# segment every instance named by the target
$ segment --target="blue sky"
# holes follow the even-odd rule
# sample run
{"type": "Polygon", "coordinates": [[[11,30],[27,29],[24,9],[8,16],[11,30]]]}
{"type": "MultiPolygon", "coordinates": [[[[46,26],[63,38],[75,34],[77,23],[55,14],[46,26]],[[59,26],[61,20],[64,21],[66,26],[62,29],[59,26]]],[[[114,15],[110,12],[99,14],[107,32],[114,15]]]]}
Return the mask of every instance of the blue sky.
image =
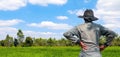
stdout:
{"type": "Polygon", "coordinates": [[[80,18],[79,18],[76,16],[83,15],[84,9],[93,9],[95,13],[95,16],[99,18],[99,20],[98,21],[94,21],[97,23],[107,27],[108,28],[114,31],[119,34],[120,32],[120,26],[118,26],[120,23],[119,24],[120,18],[120,11],[119,4],[120,0],[85,0],[0,0],[0,39],[5,39],[6,34],[9,34],[11,36],[16,37],[17,30],[20,29],[24,32],[25,36],[29,36],[39,38],[37,37],[47,38],[51,37],[59,39],[64,36],[61,35],[66,31],[79,24],[81,24],[85,22],[80,18]]]}

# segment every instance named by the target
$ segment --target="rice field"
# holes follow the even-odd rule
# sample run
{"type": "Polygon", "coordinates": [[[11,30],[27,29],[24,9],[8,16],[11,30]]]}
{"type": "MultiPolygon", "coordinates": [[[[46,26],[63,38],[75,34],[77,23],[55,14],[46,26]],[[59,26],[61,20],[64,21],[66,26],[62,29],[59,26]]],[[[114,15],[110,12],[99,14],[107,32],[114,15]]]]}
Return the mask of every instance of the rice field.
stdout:
{"type": "MultiPolygon", "coordinates": [[[[78,56],[80,52],[80,47],[0,47],[0,57],[78,57],[78,56]]],[[[120,57],[120,47],[110,47],[106,48],[103,52],[102,50],[102,56],[105,57],[120,57]]]]}

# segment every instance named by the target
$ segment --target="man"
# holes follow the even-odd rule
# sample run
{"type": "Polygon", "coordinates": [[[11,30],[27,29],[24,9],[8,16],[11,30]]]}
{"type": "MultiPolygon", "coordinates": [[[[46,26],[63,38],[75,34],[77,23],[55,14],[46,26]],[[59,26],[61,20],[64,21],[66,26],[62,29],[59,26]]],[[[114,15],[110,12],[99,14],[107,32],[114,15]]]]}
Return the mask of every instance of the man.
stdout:
{"type": "Polygon", "coordinates": [[[70,40],[74,43],[80,44],[80,45],[82,49],[81,48],[81,53],[79,57],[102,57],[100,53],[100,51],[104,50],[107,46],[109,46],[111,42],[116,35],[114,32],[106,28],[101,25],[94,23],[92,22],[97,20],[99,19],[95,17],[93,11],[91,9],[87,9],[87,11],[86,9],[83,16],[79,16],[79,17],[84,19],[85,23],[77,26],[68,31],[63,34],[66,38],[70,40]],[[99,40],[101,36],[106,36],[106,43],[100,46],[99,45],[99,40]]]}

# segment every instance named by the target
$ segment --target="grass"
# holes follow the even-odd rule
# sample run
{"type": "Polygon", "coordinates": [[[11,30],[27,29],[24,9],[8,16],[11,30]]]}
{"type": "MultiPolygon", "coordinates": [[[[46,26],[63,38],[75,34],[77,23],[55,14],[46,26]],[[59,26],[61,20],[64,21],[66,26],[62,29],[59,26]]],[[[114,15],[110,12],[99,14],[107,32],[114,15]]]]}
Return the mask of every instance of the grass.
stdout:
{"type": "Polygon", "coordinates": [[[103,51],[102,52],[102,56],[105,57],[120,57],[120,46],[116,46],[118,47],[109,47],[103,51]]]}
{"type": "MultiPolygon", "coordinates": [[[[0,57],[78,57],[80,51],[80,47],[16,47],[18,48],[12,47],[7,48],[9,47],[0,47],[0,57]]],[[[109,47],[107,48],[103,51],[102,52],[103,57],[120,57],[120,47],[109,47]]]]}

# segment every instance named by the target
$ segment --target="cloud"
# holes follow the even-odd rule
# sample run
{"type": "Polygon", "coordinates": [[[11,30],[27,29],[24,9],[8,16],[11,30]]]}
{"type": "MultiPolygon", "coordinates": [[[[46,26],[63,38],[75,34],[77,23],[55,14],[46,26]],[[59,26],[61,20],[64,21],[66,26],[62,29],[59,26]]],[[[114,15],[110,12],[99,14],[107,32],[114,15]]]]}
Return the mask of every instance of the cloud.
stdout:
{"type": "Polygon", "coordinates": [[[102,0],[98,0],[96,6],[97,9],[105,10],[109,10],[113,11],[116,10],[120,10],[119,6],[118,8],[120,0],[114,0],[116,1],[112,0],[104,0],[106,1],[102,0]],[[112,8],[113,7],[115,8],[112,8]]]}
{"type": "Polygon", "coordinates": [[[120,0],[98,0],[96,5],[96,9],[94,10],[96,15],[102,20],[103,20],[105,24],[104,25],[109,28],[112,29],[120,29],[120,25],[119,27],[120,24],[119,20],[120,22],[120,16],[119,12],[120,14],[120,9],[119,4],[120,0]]]}
{"type": "MultiPolygon", "coordinates": [[[[37,38],[42,37],[42,38],[46,38],[46,39],[50,37],[60,39],[62,37],[62,33],[58,33],[50,32],[40,32],[36,31],[38,32],[34,31],[26,30],[22,30],[25,36],[25,37],[29,36],[37,38]]],[[[14,38],[17,38],[17,35],[18,29],[13,27],[0,27],[0,40],[4,40],[7,34],[8,34],[14,38]]]]}
{"type": "Polygon", "coordinates": [[[16,25],[21,22],[24,22],[21,20],[17,19],[14,19],[10,20],[0,20],[0,26],[5,26],[3,27],[7,26],[11,26],[16,25]]]}
{"type": "Polygon", "coordinates": [[[83,14],[85,10],[86,9],[76,9],[74,10],[68,10],[67,12],[70,14],[74,14],[78,16],[80,15],[84,15],[83,14]]]}
{"type": "Polygon", "coordinates": [[[73,27],[67,24],[60,23],[56,23],[49,21],[43,21],[40,23],[34,23],[28,24],[28,26],[35,27],[45,28],[52,29],[60,30],[64,30],[72,28],[73,27]]]}
{"type": "Polygon", "coordinates": [[[10,20],[0,20],[0,40],[3,39],[1,40],[5,39],[6,35],[9,34],[11,36],[16,37],[16,34],[18,29],[13,27],[10,27],[18,24],[21,22],[25,22],[22,20],[16,19],[12,19],[10,20]]]}
{"type": "Polygon", "coordinates": [[[25,7],[27,3],[27,0],[0,0],[0,10],[6,10],[4,11],[8,10],[12,10],[10,11],[16,10],[22,7],[25,7]]]}
{"type": "Polygon", "coordinates": [[[43,37],[41,38],[46,38],[46,39],[51,37],[54,38],[60,39],[62,35],[61,33],[48,32],[42,32],[30,31],[24,31],[22,32],[26,35],[24,36],[29,36],[33,37],[38,38],[43,37]],[[31,36],[31,35],[32,35],[33,36],[31,36]]]}
{"type": "Polygon", "coordinates": [[[0,34],[4,34],[5,33],[7,34],[7,33],[10,33],[13,32],[13,33],[17,31],[17,29],[12,27],[0,27],[0,34]],[[6,33],[6,32],[8,32],[6,33]]]}
{"type": "Polygon", "coordinates": [[[17,29],[12,27],[0,27],[0,40],[6,39],[5,38],[8,33],[9,35],[15,37],[16,35],[17,29]]]}
{"type": "Polygon", "coordinates": [[[57,16],[56,18],[60,20],[65,20],[69,18],[66,16],[57,16]]]}
{"type": "Polygon", "coordinates": [[[30,4],[44,6],[48,6],[49,4],[58,5],[63,5],[67,3],[67,0],[0,0],[0,10],[6,11],[10,10],[8,11],[12,11],[17,10],[23,7],[27,6],[28,2],[30,4]]]}
{"type": "Polygon", "coordinates": [[[84,0],[84,3],[89,3],[91,1],[89,0],[84,0]]]}
{"type": "Polygon", "coordinates": [[[63,5],[67,3],[67,0],[29,0],[29,3],[42,6],[48,6],[48,4],[59,5],[63,5]]]}

